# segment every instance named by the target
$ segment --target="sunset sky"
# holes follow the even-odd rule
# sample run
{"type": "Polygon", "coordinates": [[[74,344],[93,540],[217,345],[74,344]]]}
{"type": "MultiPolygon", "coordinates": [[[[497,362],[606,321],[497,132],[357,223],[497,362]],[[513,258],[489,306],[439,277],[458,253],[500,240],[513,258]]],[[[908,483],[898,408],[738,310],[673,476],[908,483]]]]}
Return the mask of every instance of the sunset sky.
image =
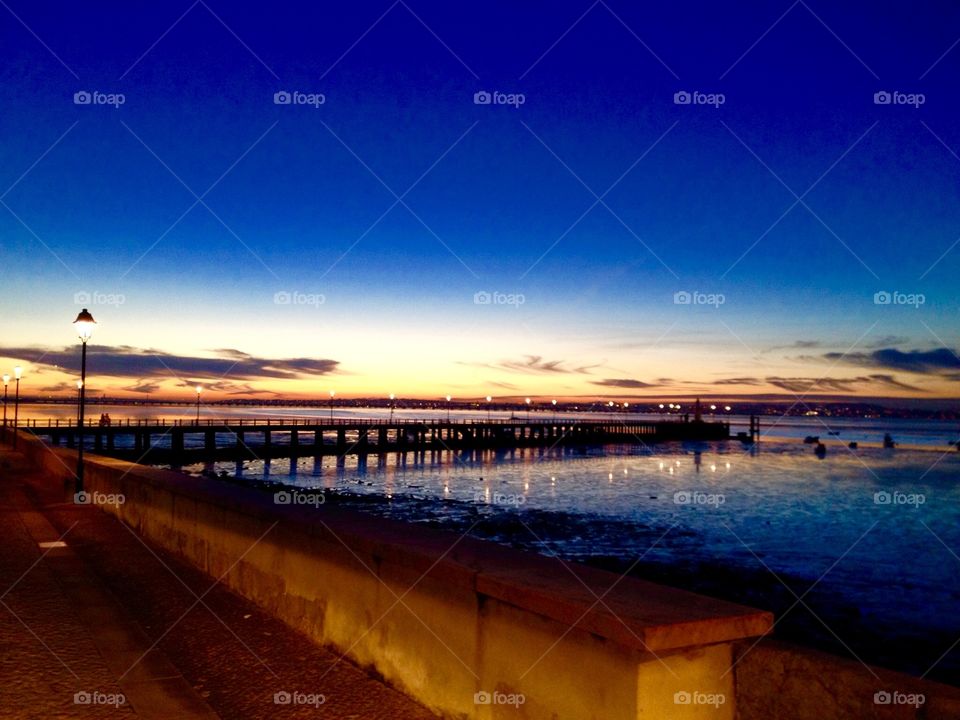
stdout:
{"type": "Polygon", "coordinates": [[[958,314],[960,262],[960,8],[952,3],[782,2],[640,4],[611,0],[551,3],[390,1],[337,4],[191,2],[71,4],[10,0],[0,10],[0,365],[24,365],[24,393],[69,396],[79,369],[79,345],[69,323],[87,306],[99,323],[90,347],[89,389],[114,395],[184,397],[201,381],[212,399],[243,396],[443,396],[731,396],[775,393],[946,398],[960,397],[958,314]],[[486,91],[521,104],[483,103],[486,91]]]}

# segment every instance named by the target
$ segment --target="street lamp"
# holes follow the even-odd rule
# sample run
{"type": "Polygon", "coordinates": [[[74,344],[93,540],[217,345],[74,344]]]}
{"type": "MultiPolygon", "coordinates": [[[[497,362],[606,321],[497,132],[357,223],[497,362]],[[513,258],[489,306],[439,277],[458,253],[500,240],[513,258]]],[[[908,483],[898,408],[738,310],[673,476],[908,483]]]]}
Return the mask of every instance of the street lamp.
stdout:
{"type": "Polygon", "coordinates": [[[333,410],[335,393],[334,389],[329,391],[330,403],[330,417],[331,423],[333,420],[333,410]]]}
{"type": "Polygon", "coordinates": [[[452,398],[453,397],[449,394],[446,395],[447,409],[447,421],[449,424],[450,420],[450,405],[452,398]]]}
{"type": "Polygon", "coordinates": [[[198,384],[195,389],[196,391],[196,424],[199,425],[200,419],[200,406],[201,394],[203,389],[201,385],[198,384]]]}
{"type": "Polygon", "coordinates": [[[394,402],[396,397],[394,393],[390,393],[389,397],[390,403],[390,413],[389,420],[392,424],[394,413],[394,402]]]}
{"type": "Polygon", "coordinates": [[[492,396],[488,395],[486,397],[488,416],[488,423],[490,422],[491,418],[491,408],[490,404],[492,400],[492,396]]]}
{"type": "Polygon", "coordinates": [[[532,402],[531,398],[527,397],[525,399],[527,414],[527,421],[529,424],[530,418],[530,410],[531,402],[532,402]]]}
{"type": "Polygon", "coordinates": [[[79,389],[80,396],[79,405],[78,440],[78,454],[75,492],[83,492],[83,465],[85,409],[85,400],[86,384],[85,380],[86,370],[87,343],[91,336],[96,323],[93,317],[85,307],[78,315],[74,323],[79,338],[82,344],[81,361],[81,383],[79,389]]]}
{"type": "Polygon", "coordinates": [[[5,437],[7,422],[7,395],[8,385],[10,378],[10,374],[5,374],[2,376],[4,388],[3,407],[3,432],[5,437]]]}
{"type": "Polygon", "coordinates": [[[557,402],[557,400],[556,399],[552,399],[551,404],[552,402],[553,410],[553,421],[555,424],[556,420],[557,402]]]}
{"type": "Polygon", "coordinates": [[[14,448],[17,448],[18,438],[18,420],[19,398],[19,387],[22,374],[22,366],[15,366],[14,373],[16,383],[15,388],[15,413],[13,427],[14,425],[14,448]]]}

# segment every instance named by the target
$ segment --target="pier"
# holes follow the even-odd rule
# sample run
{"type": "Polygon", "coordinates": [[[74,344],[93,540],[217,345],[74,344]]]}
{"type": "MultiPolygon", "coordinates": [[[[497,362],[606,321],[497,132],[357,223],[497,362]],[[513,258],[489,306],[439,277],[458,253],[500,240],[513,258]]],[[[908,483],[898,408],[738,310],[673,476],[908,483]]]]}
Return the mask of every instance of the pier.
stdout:
{"type": "MultiPolygon", "coordinates": [[[[99,453],[121,457],[160,459],[259,457],[280,457],[444,451],[613,444],[650,444],[664,441],[725,440],[731,436],[729,422],[661,421],[642,419],[557,419],[445,420],[400,420],[291,418],[246,418],[183,420],[126,420],[109,425],[87,422],[83,427],[84,447],[99,453]]],[[[20,422],[21,429],[47,440],[54,446],[76,447],[79,428],[77,422],[51,419],[20,422]]]]}

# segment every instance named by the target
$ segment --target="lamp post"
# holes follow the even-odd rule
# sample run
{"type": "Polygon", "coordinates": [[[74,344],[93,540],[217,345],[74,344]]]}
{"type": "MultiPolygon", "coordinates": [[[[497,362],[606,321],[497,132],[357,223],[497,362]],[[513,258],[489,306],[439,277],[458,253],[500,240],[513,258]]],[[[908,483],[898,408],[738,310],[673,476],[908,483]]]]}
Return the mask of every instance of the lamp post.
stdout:
{"type": "Polygon", "coordinates": [[[488,424],[491,420],[491,408],[490,404],[492,400],[492,396],[488,395],[486,397],[488,416],[488,424]]]}
{"type": "Polygon", "coordinates": [[[557,402],[557,400],[556,399],[552,399],[553,413],[553,421],[555,424],[556,420],[557,402]]]}
{"type": "Polygon", "coordinates": [[[450,405],[452,398],[453,397],[449,394],[446,395],[447,411],[447,421],[449,424],[450,420],[450,405]]]}
{"type": "Polygon", "coordinates": [[[10,374],[4,374],[2,377],[4,386],[3,409],[3,431],[4,437],[6,433],[7,419],[7,397],[8,385],[10,378],[10,374]]]}
{"type": "Polygon", "coordinates": [[[18,438],[18,420],[19,398],[19,390],[20,380],[22,376],[22,367],[17,365],[14,369],[15,385],[15,412],[13,425],[14,427],[14,448],[17,448],[18,438]]]}
{"type": "Polygon", "coordinates": [[[92,335],[95,322],[93,317],[85,307],[78,315],[74,323],[78,336],[82,343],[81,360],[81,378],[79,390],[80,395],[79,404],[78,445],[78,454],[75,491],[78,493],[83,491],[83,463],[86,383],[85,381],[86,369],[87,343],[92,335]]]}
{"type": "Polygon", "coordinates": [[[330,417],[331,423],[333,420],[333,410],[335,393],[334,389],[329,391],[330,403],[330,417]]]}
{"type": "Polygon", "coordinates": [[[80,421],[80,396],[83,385],[83,380],[77,380],[76,383],[78,393],[77,394],[77,418],[78,426],[80,421]]]}
{"type": "Polygon", "coordinates": [[[394,415],[395,399],[396,397],[394,393],[390,393],[389,397],[390,401],[390,413],[389,420],[392,424],[394,415]]]}
{"type": "Polygon", "coordinates": [[[526,417],[528,424],[530,420],[530,409],[532,400],[530,397],[526,397],[528,398],[525,398],[526,408],[526,417]]]}
{"type": "Polygon", "coordinates": [[[200,417],[200,406],[201,394],[203,389],[201,385],[198,384],[195,389],[196,391],[196,424],[199,425],[200,417]]]}

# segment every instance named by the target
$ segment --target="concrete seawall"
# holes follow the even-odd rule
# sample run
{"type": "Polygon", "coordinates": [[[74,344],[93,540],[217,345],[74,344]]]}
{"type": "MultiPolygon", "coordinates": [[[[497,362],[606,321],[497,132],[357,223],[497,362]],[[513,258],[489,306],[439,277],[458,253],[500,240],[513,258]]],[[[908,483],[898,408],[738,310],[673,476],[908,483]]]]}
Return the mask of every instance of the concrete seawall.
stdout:
{"type": "MultiPolygon", "coordinates": [[[[872,676],[835,657],[763,642],[750,652],[744,650],[771,628],[771,614],[674,589],[456,535],[345,511],[332,506],[275,505],[271,494],[95,456],[85,465],[87,491],[125,496],[122,505],[103,505],[146,539],[176,553],[295,628],[381,674],[389,682],[447,718],[709,718],[713,719],[875,717],[843,714],[850,706],[878,710],[876,717],[918,717],[922,715],[890,715],[871,703],[880,687],[872,676]],[[816,694],[805,691],[812,685],[828,689],[816,694]]],[[[20,449],[72,493],[73,452],[46,448],[38,439],[21,436],[20,449]]],[[[960,718],[954,688],[921,682],[944,717],[960,718]]],[[[913,680],[888,672],[888,685],[913,680]]]]}

